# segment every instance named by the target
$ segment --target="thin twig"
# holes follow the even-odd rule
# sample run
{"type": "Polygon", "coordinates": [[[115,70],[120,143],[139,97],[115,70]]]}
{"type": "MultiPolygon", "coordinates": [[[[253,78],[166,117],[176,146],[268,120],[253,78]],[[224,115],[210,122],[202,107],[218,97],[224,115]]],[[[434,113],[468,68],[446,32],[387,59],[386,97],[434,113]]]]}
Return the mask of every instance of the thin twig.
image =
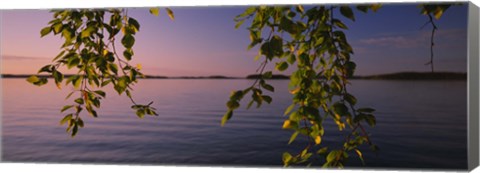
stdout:
{"type": "Polygon", "coordinates": [[[433,51],[434,43],[434,38],[435,32],[438,28],[434,22],[432,15],[429,12],[428,15],[427,15],[429,19],[421,28],[422,28],[428,24],[431,24],[432,28],[431,33],[430,43],[431,41],[430,48],[430,61],[424,64],[426,65],[430,65],[431,67],[431,72],[434,73],[434,60],[433,62],[434,54],[434,49],[433,51]]]}

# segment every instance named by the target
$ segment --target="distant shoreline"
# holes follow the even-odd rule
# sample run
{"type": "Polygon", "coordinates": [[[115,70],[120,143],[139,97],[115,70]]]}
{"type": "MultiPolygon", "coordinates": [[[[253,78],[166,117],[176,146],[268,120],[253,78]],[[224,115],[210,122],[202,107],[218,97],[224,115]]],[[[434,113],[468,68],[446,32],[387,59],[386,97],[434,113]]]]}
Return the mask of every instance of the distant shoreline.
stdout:
{"type": "MultiPolygon", "coordinates": [[[[433,72],[435,73],[427,72],[400,72],[398,73],[394,73],[374,75],[362,76],[354,76],[348,79],[356,80],[354,79],[371,80],[467,80],[467,73],[449,72],[433,72]]],[[[245,77],[232,77],[219,75],[205,76],[187,76],[171,77],[165,76],[145,75],[145,78],[141,79],[256,79],[261,76],[257,74],[249,75],[245,77]]],[[[27,78],[32,75],[21,74],[23,75],[10,74],[0,74],[0,78],[27,78]]],[[[291,77],[284,75],[279,74],[275,74],[269,79],[276,80],[287,80],[291,77]]],[[[51,78],[51,76],[47,75],[36,75],[42,77],[51,78]]],[[[66,79],[67,78],[73,75],[65,75],[66,79]]]]}

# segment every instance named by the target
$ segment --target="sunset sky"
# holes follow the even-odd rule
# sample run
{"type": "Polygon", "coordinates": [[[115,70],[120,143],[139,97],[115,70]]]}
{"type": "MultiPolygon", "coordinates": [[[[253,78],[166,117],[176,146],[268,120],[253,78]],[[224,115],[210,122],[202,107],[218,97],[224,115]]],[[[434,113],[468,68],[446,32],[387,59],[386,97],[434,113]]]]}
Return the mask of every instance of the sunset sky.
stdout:
{"type": "MultiPolygon", "coordinates": [[[[140,32],[136,35],[135,54],[132,64],[142,64],[144,73],[151,75],[182,76],[197,76],[220,75],[241,77],[254,73],[260,62],[254,60],[256,50],[247,51],[247,46],[250,42],[245,25],[235,31],[233,18],[244,11],[245,6],[223,7],[180,7],[172,8],[175,14],[175,21],[169,20],[165,11],[160,11],[161,15],[157,17],[150,15],[147,8],[137,9],[130,9],[129,14],[137,19],[141,25],[140,32]]],[[[356,23],[341,18],[351,29],[346,32],[348,40],[354,49],[354,60],[357,64],[357,75],[364,75],[405,71],[429,71],[431,67],[423,65],[430,59],[430,26],[420,29],[427,21],[427,17],[420,14],[420,10],[414,5],[385,5],[376,13],[370,13],[366,14],[355,11],[356,23]]],[[[1,62],[3,74],[34,74],[44,65],[49,63],[59,53],[62,42],[61,38],[51,35],[41,38],[39,32],[52,19],[52,14],[45,10],[1,10],[1,43],[1,62]]],[[[467,5],[451,7],[436,24],[439,28],[435,38],[435,65],[436,71],[466,72],[467,52],[467,5]]]]}

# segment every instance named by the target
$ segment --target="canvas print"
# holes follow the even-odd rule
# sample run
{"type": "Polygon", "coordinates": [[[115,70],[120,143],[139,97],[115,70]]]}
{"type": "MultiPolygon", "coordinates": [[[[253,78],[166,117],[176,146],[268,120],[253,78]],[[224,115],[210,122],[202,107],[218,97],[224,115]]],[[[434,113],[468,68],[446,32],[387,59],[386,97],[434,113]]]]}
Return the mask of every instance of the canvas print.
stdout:
{"type": "Polygon", "coordinates": [[[145,165],[185,165],[251,167],[289,167],[319,169],[329,168],[364,169],[384,168],[389,169],[467,170],[467,30],[468,4],[461,2],[450,3],[368,4],[305,4],[253,6],[168,7],[30,10],[2,10],[1,14],[2,160],[8,162],[114,164],[145,165]]]}

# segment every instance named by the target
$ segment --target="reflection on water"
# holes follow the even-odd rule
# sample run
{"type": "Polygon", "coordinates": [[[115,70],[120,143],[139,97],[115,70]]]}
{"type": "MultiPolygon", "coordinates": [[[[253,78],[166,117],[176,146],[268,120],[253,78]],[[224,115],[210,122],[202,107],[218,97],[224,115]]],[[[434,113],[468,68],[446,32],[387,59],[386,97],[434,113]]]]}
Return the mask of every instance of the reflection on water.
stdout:
{"type": "MultiPolygon", "coordinates": [[[[247,87],[253,81],[245,80],[142,80],[135,88],[134,95],[139,102],[147,103],[152,100],[160,116],[141,119],[137,118],[131,109],[129,100],[116,94],[110,90],[99,111],[100,118],[92,118],[85,114],[85,126],[74,139],[65,132],[65,127],[58,124],[59,120],[63,117],[59,110],[62,106],[72,102],[63,100],[71,89],[67,88],[59,91],[52,83],[45,87],[37,87],[29,84],[22,79],[3,79],[2,139],[3,159],[7,161],[42,162],[132,163],[145,164],[220,165],[233,165],[282,166],[281,156],[284,151],[297,151],[304,146],[305,138],[300,138],[291,145],[286,145],[292,131],[281,130],[284,109],[290,105],[291,96],[287,91],[288,80],[270,81],[276,88],[272,105],[265,105],[260,109],[239,109],[225,127],[220,127],[220,123],[230,91],[247,87]]],[[[377,155],[367,150],[363,152],[368,167],[438,168],[467,169],[466,81],[372,81],[354,80],[350,89],[359,100],[359,106],[370,106],[377,109],[377,126],[368,130],[372,134],[371,138],[381,149],[377,155]]],[[[332,123],[326,123],[327,128],[323,143],[330,146],[338,144],[344,137],[332,123]]],[[[348,165],[357,167],[362,165],[357,159],[351,158],[348,165]]]]}

